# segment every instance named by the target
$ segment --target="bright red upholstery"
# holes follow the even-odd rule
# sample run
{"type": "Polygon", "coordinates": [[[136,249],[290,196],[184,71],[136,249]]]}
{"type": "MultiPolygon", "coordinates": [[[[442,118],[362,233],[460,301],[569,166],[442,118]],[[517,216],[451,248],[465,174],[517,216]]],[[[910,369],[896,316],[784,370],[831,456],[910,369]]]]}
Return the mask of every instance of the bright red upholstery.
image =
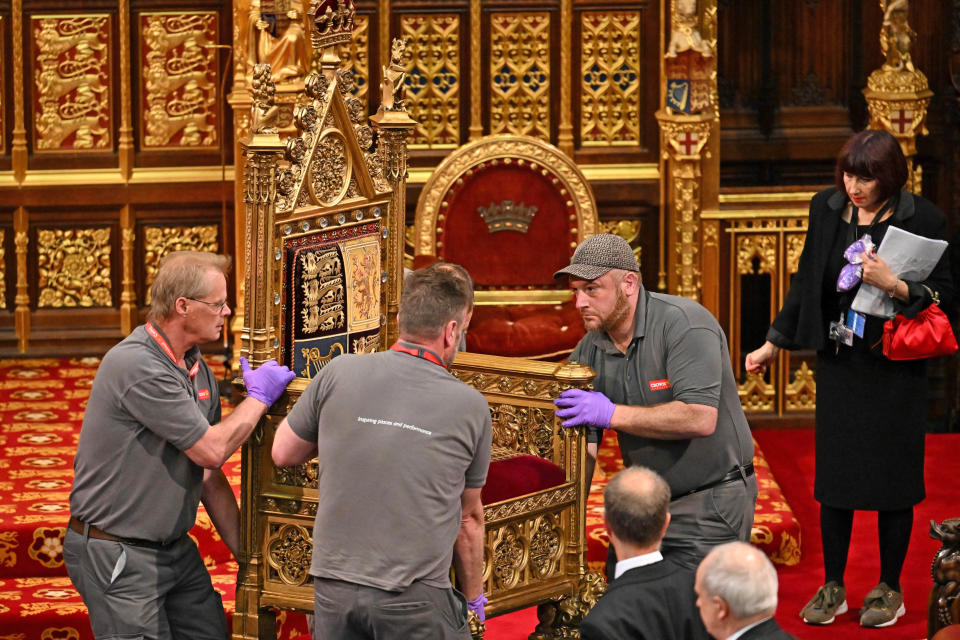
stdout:
{"type": "Polygon", "coordinates": [[[563,484],[565,480],[565,471],[548,460],[532,455],[519,454],[498,447],[494,447],[486,483],[481,492],[482,504],[487,505],[536,492],[563,484]]]}
{"type": "Polygon", "coordinates": [[[444,218],[438,225],[438,239],[442,238],[443,244],[437,251],[442,260],[463,265],[471,274],[478,288],[560,288],[553,278],[553,273],[568,264],[573,250],[570,240],[577,238],[570,230],[576,228],[576,213],[571,200],[560,192],[560,186],[552,182],[552,177],[532,168],[529,164],[491,160],[480,165],[464,176],[444,197],[444,218]],[[538,207],[526,233],[510,230],[491,233],[477,209],[504,201],[538,207]]]}
{"type": "Polygon", "coordinates": [[[467,350],[471,352],[494,354],[512,357],[566,357],[585,332],[580,315],[571,301],[560,305],[528,305],[476,306],[467,335],[467,350]]]}

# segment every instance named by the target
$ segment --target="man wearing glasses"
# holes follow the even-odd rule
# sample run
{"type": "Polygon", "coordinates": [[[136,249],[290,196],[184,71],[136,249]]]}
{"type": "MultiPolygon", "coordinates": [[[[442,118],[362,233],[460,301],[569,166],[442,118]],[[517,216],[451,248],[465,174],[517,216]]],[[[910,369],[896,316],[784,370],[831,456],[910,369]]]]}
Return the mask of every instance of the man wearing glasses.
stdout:
{"type": "Polygon", "coordinates": [[[201,356],[198,344],[219,340],[228,315],[226,273],[231,262],[227,256],[195,252],[175,252],[164,258],[151,289],[152,304],[147,321],[106,354],[97,372],[86,409],[75,460],[75,477],[70,499],[71,514],[64,544],[64,556],[69,575],[89,610],[91,626],[96,638],[225,639],[227,632],[223,606],[195,545],[187,533],[194,523],[201,500],[221,536],[236,558],[239,548],[239,510],[231,488],[220,467],[246,439],[271,404],[277,400],[295,374],[272,361],[254,370],[241,358],[247,397],[222,422],[216,378],[201,356]]]}

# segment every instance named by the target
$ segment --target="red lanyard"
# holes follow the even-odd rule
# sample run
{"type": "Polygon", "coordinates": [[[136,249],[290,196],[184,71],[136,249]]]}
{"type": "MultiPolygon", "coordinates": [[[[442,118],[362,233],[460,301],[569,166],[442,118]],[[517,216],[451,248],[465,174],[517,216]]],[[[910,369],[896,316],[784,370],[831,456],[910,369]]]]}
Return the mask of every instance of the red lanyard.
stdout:
{"type": "MultiPolygon", "coordinates": [[[[172,349],[159,331],[151,325],[148,321],[145,326],[147,332],[157,343],[160,347],[171,359],[177,366],[180,366],[172,349]]],[[[188,372],[191,380],[195,378],[199,370],[199,358],[188,372]]]]}
{"type": "Polygon", "coordinates": [[[390,348],[390,350],[401,352],[421,358],[438,365],[446,369],[447,367],[434,353],[421,347],[414,348],[402,346],[398,343],[394,343],[390,348]]]}

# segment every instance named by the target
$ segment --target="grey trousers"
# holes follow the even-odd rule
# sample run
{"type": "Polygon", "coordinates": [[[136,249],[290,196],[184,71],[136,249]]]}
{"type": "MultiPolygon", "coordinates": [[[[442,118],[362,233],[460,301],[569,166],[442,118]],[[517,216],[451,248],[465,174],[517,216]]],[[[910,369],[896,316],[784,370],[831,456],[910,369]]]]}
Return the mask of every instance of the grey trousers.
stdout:
{"type": "Polygon", "coordinates": [[[462,594],[451,588],[443,589],[415,582],[402,592],[393,592],[337,580],[314,578],[315,594],[313,639],[321,640],[470,640],[466,602],[462,594]]]}
{"type": "MultiPolygon", "coordinates": [[[[662,555],[683,566],[695,570],[701,561],[713,547],[732,541],[750,541],[758,490],[756,475],[752,475],[743,480],[728,482],[709,489],[682,496],[670,502],[669,509],[671,520],[661,544],[662,555]]],[[[612,544],[609,548],[607,564],[608,577],[612,577],[616,561],[612,544]]]]}
{"type": "Polygon", "coordinates": [[[90,538],[67,528],[64,546],[64,559],[70,577],[88,608],[92,630],[96,640],[225,640],[227,633],[226,619],[220,595],[213,588],[210,577],[194,542],[187,536],[163,549],[90,538]]]}

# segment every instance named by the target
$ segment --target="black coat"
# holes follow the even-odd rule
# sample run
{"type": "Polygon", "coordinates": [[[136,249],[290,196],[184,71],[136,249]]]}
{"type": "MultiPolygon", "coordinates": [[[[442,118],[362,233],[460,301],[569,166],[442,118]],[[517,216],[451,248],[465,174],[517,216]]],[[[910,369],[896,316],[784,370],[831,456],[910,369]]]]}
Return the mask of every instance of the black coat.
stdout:
{"type": "Polygon", "coordinates": [[[789,634],[781,629],[775,619],[770,618],[740,636],[740,640],[798,640],[795,636],[789,634]]]}
{"type": "MultiPolygon", "coordinates": [[[[826,345],[829,319],[823,318],[822,284],[830,250],[833,245],[841,217],[848,203],[846,194],[834,187],[820,192],[811,200],[806,240],[799,260],[798,269],[784,303],[767,333],[767,340],[782,348],[822,350],[826,345]]],[[[903,190],[889,224],[921,236],[945,240],[946,218],[931,202],[903,190]]],[[[907,282],[910,298],[906,304],[894,301],[898,311],[910,318],[932,302],[922,285],[926,284],[931,290],[939,292],[941,303],[946,309],[952,301],[953,291],[948,254],[946,250],[926,282],[907,282]]]]}
{"type": "Polygon", "coordinates": [[[580,631],[582,640],[710,640],[700,617],[694,590],[694,572],[665,559],[656,563],[628,570],[610,584],[605,592],[581,623],[580,631]]]}
{"type": "MultiPolygon", "coordinates": [[[[840,220],[848,201],[845,193],[832,188],[817,194],[811,201],[808,232],[795,277],[785,302],[768,332],[767,339],[783,348],[809,348],[818,350],[815,372],[817,384],[815,432],[816,470],[814,497],[822,504],[841,509],[891,510],[908,508],[924,498],[924,449],[927,381],[925,360],[892,361],[882,356],[883,319],[867,316],[863,339],[855,339],[853,347],[836,347],[827,337],[829,323],[843,307],[843,297],[835,292],[839,255],[848,239],[847,225],[840,220]]],[[[943,239],[946,217],[928,201],[903,191],[888,224],[921,236],[943,239]]],[[[906,304],[894,301],[895,309],[910,317],[929,305],[933,300],[921,284],[938,293],[945,307],[954,295],[946,251],[925,283],[907,282],[910,297],[906,304]]]]}

